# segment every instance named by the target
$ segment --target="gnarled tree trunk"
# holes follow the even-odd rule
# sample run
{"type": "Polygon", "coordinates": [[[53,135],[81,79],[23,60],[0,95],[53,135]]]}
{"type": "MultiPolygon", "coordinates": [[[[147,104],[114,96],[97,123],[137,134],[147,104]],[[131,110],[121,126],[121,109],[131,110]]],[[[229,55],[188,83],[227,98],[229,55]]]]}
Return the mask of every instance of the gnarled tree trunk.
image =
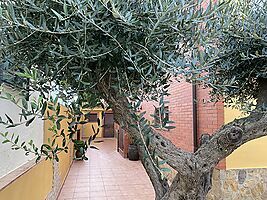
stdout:
{"type": "MultiPolygon", "coordinates": [[[[152,130],[152,137],[150,144],[154,149],[155,147],[157,153],[162,159],[167,160],[167,164],[177,171],[177,175],[170,185],[166,179],[162,179],[158,170],[153,166],[153,161],[148,158],[144,161],[144,159],[141,159],[144,167],[149,176],[154,188],[156,196],[156,200],[204,200],[212,186],[212,171],[219,162],[230,154],[241,145],[251,140],[267,135],[267,116],[266,112],[259,112],[256,110],[248,117],[236,120],[224,126],[211,136],[210,137],[209,141],[205,141],[195,153],[186,152],[181,149],[176,147],[171,141],[162,136],[154,130],[152,130]]],[[[99,85],[99,89],[104,95],[105,100],[112,106],[115,120],[124,128],[128,131],[131,137],[138,138],[140,137],[140,133],[130,125],[135,123],[131,116],[131,112],[128,108],[128,103],[127,98],[113,92],[107,85],[103,83],[99,85]]],[[[260,84],[258,107],[262,105],[267,105],[267,83],[265,78],[260,84]]],[[[141,147],[140,149],[141,157],[145,150],[141,147]]]]}

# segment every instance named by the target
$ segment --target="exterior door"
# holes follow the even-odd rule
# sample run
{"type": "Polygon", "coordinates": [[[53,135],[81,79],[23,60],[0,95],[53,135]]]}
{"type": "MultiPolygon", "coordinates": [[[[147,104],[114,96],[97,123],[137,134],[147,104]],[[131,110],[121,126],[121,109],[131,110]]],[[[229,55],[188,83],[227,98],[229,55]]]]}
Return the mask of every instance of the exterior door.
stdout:
{"type": "Polygon", "coordinates": [[[119,127],[118,133],[119,131],[118,138],[118,146],[119,150],[123,151],[124,149],[124,130],[120,128],[119,127]]]}
{"type": "Polygon", "coordinates": [[[105,113],[104,122],[104,137],[114,137],[114,120],[113,113],[105,113]]]}

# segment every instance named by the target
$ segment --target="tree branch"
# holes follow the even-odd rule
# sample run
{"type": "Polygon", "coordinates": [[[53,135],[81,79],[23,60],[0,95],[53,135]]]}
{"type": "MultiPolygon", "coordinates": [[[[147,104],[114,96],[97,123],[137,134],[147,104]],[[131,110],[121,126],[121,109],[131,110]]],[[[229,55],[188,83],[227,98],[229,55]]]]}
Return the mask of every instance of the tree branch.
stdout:
{"type": "Polygon", "coordinates": [[[156,200],[159,200],[165,195],[169,188],[168,180],[165,178],[162,179],[161,174],[154,166],[153,161],[152,162],[151,158],[145,158],[146,152],[144,147],[143,146],[139,146],[139,150],[141,159],[141,161],[152,183],[155,191],[156,196],[156,200]]]}
{"type": "Polygon", "coordinates": [[[210,141],[201,146],[195,154],[195,158],[198,160],[200,167],[207,170],[217,165],[219,161],[231,154],[232,152],[243,144],[251,140],[262,137],[267,135],[267,113],[253,112],[250,116],[240,119],[234,121],[224,126],[218,131],[213,135],[210,141]]]}
{"type": "Polygon", "coordinates": [[[193,154],[189,152],[187,152],[181,149],[176,147],[170,140],[164,137],[159,133],[154,130],[153,131],[153,137],[151,138],[150,147],[155,148],[159,156],[164,160],[166,160],[167,164],[171,166],[174,169],[180,174],[185,174],[186,171],[190,168],[194,168],[194,161],[193,154]]]}
{"type": "Polygon", "coordinates": [[[194,155],[198,162],[200,167],[203,167],[203,170],[208,170],[216,166],[220,160],[226,157],[232,153],[236,149],[247,142],[254,139],[262,137],[267,135],[267,113],[265,108],[267,101],[267,79],[259,79],[258,103],[256,109],[247,117],[241,119],[237,119],[230,123],[224,126],[219,130],[212,136],[211,140],[202,145],[194,155]]]}

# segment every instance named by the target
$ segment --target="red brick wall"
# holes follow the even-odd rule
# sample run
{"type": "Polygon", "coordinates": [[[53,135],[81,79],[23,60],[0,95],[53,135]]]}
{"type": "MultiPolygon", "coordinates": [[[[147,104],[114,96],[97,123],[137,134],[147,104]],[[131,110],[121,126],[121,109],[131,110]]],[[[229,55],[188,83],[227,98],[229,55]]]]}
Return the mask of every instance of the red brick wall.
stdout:
{"type": "Polygon", "coordinates": [[[128,147],[130,143],[129,136],[128,138],[128,133],[120,127],[120,125],[115,122],[114,125],[114,132],[116,133],[115,135],[117,140],[117,144],[118,146],[117,151],[125,158],[129,157],[128,156],[128,147]],[[119,144],[121,141],[120,142],[120,137],[122,137],[123,148],[121,149],[119,144]],[[122,133],[123,135],[123,136],[121,135],[122,133]]]}
{"type": "MultiPolygon", "coordinates": [[[[210,100],[209,94],[209,89],[203,89],[203,88],[199,86],[196,93],[197,99],[197,104],[198,132],[198,139],[199,139],[201,135],[205,133],[212,134],[216,132],[224,123],[224,105],[222,102],[214,103],[208,103],[206,102],[210,100]]],[[[223,160],[218,164],[217,168],[221,169],[225,169],[226,168],[226,164],[225,160],[223,160]]]]}
{"type": "MultiPolygon", "coordinates": [[[[193,127],[193,113],[192,90],[192,85],[188,83],[184,82],[177,83],[179,82],[173,81],[169,89],[170,96],[165,98],[170,102],[168,104],[170,113],[169,117],[171,121],[175,121],[175,124],[172,124],[177,127],[169,131],[161,131],[162,134],[173,142],[176,146],[188,151],[192,152],[194,150],[193,127]]],[[[196,93],[197,99],[197,122],[198,140],[201,135],[205,133],[212,134],[221,127],[224,123],[224,110],[223,103],[221,102],[215,104],[213,103],[206,103],[210,100],[209,93],[209,89],[204,89],[198,85],[196,93]]],[[[158,102],[144,102],[141,109],[146,111],[146,117],[151,121],[153,120],[150,114],[154,114],[154,106],[152,105],[158,106],[158,102]]],[[[217,168],[224,169],[225,167],[225,161],[221,161],[217,168]]]]}
{"type": "Polygon", "coordinates": [[[205,133],[212,134],[221,127],[224,123],[224,106],[222,102],[214,103],[207,103],[210,99],[209,94],[209,90],[207,89],[203,89],[203,88],[199,86],[196,93],[197,99],[197,106],[198,126],[198,138],[203,134],[205,133]]]}
{"type": "MultiPolygon", "coordinates": [[[[171,85],[169,91],[171,95],[165,98],[169,101],[168,107],[170,112],[169,117],[171,121],[175,121],[176,128],[169,131],[161,131],[167,138],[171,139],[174,144],[184,149],[189,151],[193,151],[193,118],[192,111],[193,113],[192,90],[192,86],[190,83],[182,82],[179,83],[175,81],[171,85]]],[[[197,98],[198,136],[199,137],[204,133],[213,134],[224,122],[223,103],[220,102],[215,104],[213,103],[207,103],[210,99],[209,94],[209,90],[198,86],[196,94],[197,98]]],[[[146,111],[146,117],[151,121],[154,119],[149,115],[154,113],[154,106],[152,105],[158,106],[158,102],[144,102],[141,109],[146,111]]]]}
{"type": "MultiPolygon", "coordinates": [[[[175,121],[175,124],[171,124],[177,127],[176,128],[168,131],[161,131],[162,134],[173,142],[177,146],[187,151],[193,151],[194,147],[193,140],[193,136],[192,131],[193,133],[192,120],[192,85],[188,83],[184,82],[180,82],[174,81],[171,85],[169,89],[170,96],[166,97],[165,100],[167,100],[171,103],[168,103],[170,113],[168,118],[172,121],[175,121]]],[[[151,121],[153,120],[150,114],[154,114],[154,106],[152,105],[158,106],[158,102],[144,102],[141,109],[146,111],[146,117],[151,121]]]]}

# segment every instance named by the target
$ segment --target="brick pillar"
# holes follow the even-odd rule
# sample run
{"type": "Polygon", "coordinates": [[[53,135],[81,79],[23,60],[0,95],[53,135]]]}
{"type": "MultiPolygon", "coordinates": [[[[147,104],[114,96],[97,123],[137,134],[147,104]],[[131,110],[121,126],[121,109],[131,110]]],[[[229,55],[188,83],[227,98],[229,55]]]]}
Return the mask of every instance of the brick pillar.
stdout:
{"type": "MultiPolygon", "coordinates": [[[[200,139],[201,135],[204,134],[214,134],[223,124],[224,126],[224,106],[223,102],[211,103],[207,102],[210,100],[210,94],[209,96],[210,89],[203,89],[200,85],[197,89],[197,100],[198,126],[198,139],[200,139]]],[[[217,168],[221,169],[225,169],[226,164],[224,159],[218,164],[217,168]]]]}
{"type": "Polygon", "coordinates": [[[128,149],[130,142],[129,137],[127,131],[125,131],[124,134],[124,144],[123,157],[126,158],[128,157],[128,149]]]}

